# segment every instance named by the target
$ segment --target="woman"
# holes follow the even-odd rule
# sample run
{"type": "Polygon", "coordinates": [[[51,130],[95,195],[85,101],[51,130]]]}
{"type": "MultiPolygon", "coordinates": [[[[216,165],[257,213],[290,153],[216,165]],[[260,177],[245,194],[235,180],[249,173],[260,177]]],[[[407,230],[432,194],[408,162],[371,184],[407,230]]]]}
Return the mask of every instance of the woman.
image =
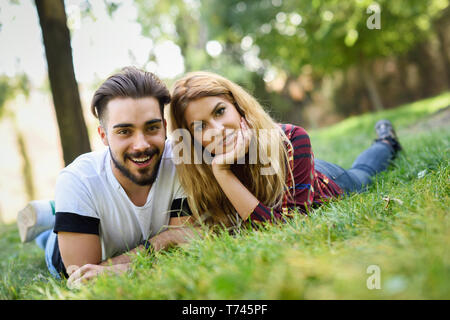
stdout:
{"type": "Polygon", "coordinates": [[[188,138],[178,142],[186,146],[201,145],[201,161],[195,161],[199,156],[199,148],[188,148],[189,156],[183,155],[183,161],[179,161],[177,168],[181,183],[188,197],[189,206],[197,219],[210,225],[221,224],[229,227],[248,220],[253,222],[282,219],[298,210],[305,214],[313,207],[331,199],[353,191],[362,191],[375,174],[387,168],[389,162],[401,148],[390,122],[386,120],[380,121],[376,126],[378,138],[373,145],[358,157],[350,170],[345,170],[338,166],[324,161],[315,160],[308,135],[303,128],[289,124],[278,124],[268,115],[254,98],[238,85],[216,74],[205,72],[194,72],[187,75],[175,83],[170,108],[170,119],[172,130],[180,129],[189,130],[188,138]]]}

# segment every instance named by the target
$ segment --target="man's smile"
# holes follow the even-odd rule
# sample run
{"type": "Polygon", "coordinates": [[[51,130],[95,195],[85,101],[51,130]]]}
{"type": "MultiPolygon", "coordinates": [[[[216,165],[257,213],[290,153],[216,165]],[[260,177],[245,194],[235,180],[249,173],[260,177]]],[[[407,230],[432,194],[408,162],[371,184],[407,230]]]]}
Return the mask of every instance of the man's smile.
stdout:
{"type": "Polygon", "coordinates": [[[133,164],[134,163],[138,168],[144,168],[150,165],[155,155],[154,153],[152,156],[146,156],[138,158],[130,157],[129,158],[133,164]]]}
{"type": "Polygon", "coordinates": [[[126,154],[125,156],[125,160],[130,160],[133,164],[135,166],[139,169],[145,168],[149,167],[152,163],[155,156],[159,154],[159,153],[158,149],[154,148],[156,149],[150,149],[143,152],[136,153],[132,154],[126,154]]]}

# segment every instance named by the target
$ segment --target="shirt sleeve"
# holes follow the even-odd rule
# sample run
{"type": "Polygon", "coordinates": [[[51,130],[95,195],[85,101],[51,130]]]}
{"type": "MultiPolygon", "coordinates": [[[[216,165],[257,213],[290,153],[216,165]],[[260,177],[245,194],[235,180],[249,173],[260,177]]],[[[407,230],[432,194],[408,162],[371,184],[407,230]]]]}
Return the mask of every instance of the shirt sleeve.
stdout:
{"type": "MultiPolygon", "coordinates": [[[[286,133],[290,139],[293,149],[292,161],[293,167],[293,176],[294,180],[292,183],[289,191],[292,196],[288,196],[285,205],[290,211],[297,208],[303,213],[307,213],[313,201],[314,193],[313,182],[314,184],[314,164],[313,166],[314,157],[309,136],[303,128],[296,126],[292,126],[286,133]]],[[[260,202],[250,215],[251,221],[271,221],[284,219],[282,207],[270,207],[260,202]]]]}
{"type": "Polygon", "coordinates": [[[99,235],[99,230],[100,220],[96,211],[93,197],[85,182],[84,184],[79,177],[70,172],[64,171],[58,177],[56,184],[55,195],[55,221],[54,232],[57,233],[61,231],[66,232],[86,233],[99,235]]]}
{"type": "Polygon", "coordinates": [[[179,181],[178,176],[175,176],[175,190],[173,199],[174,199],[171,204],[170,211],[170,216],[171,218],[176,217],[189,216],[193,215],[187,201],[187,197],[186,194],[179,181]]]}
{"type": "Polygon", "coordinates": [[[192,214],[186,198],[176,198],[178,199],[174,199],[171,205],[170,212],[170,217],[173,218],[187,216],[191,216],[192,214]]]}

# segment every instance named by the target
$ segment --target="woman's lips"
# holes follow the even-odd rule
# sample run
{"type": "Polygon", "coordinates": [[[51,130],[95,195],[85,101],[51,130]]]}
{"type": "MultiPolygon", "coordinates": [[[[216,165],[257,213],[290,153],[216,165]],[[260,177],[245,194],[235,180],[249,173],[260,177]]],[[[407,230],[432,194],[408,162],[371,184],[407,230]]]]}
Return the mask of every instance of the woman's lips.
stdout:
{"type": "Polygon", "coordinates": [[[228,147],[232,145],[235,141],[236,133],[235,131],[226,136],[216,145],[214,149],[221,152],[219,153],[222,153],[227,151],[231,151],[230,150],[226,150],[227,148],[225,147],[228,147]]]}

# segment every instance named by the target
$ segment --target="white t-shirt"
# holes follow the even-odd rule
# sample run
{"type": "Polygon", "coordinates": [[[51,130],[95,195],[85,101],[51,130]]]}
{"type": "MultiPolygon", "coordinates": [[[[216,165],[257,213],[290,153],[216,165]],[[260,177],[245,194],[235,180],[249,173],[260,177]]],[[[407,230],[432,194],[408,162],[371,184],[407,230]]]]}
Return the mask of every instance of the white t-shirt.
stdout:
{"type": "Polygon", "coordinates": [[[112,172],[109,147],[102,151],[92,152],[81,155],[72,163],[60,172],[57,180],[55,195],[56,222],[54,232],[60,231],[99,234],[101,240],[102,248],[102,260],[110,258],[135,248],[143,241],[164,230],[168,224],[171,214],[170,210],[174,200],[186,197],[177,177],[175,166],[172,159],[172,143],[167,139],[156,179],[151,188],[144,206],[140,207],[133,204],[112,172]]]}

